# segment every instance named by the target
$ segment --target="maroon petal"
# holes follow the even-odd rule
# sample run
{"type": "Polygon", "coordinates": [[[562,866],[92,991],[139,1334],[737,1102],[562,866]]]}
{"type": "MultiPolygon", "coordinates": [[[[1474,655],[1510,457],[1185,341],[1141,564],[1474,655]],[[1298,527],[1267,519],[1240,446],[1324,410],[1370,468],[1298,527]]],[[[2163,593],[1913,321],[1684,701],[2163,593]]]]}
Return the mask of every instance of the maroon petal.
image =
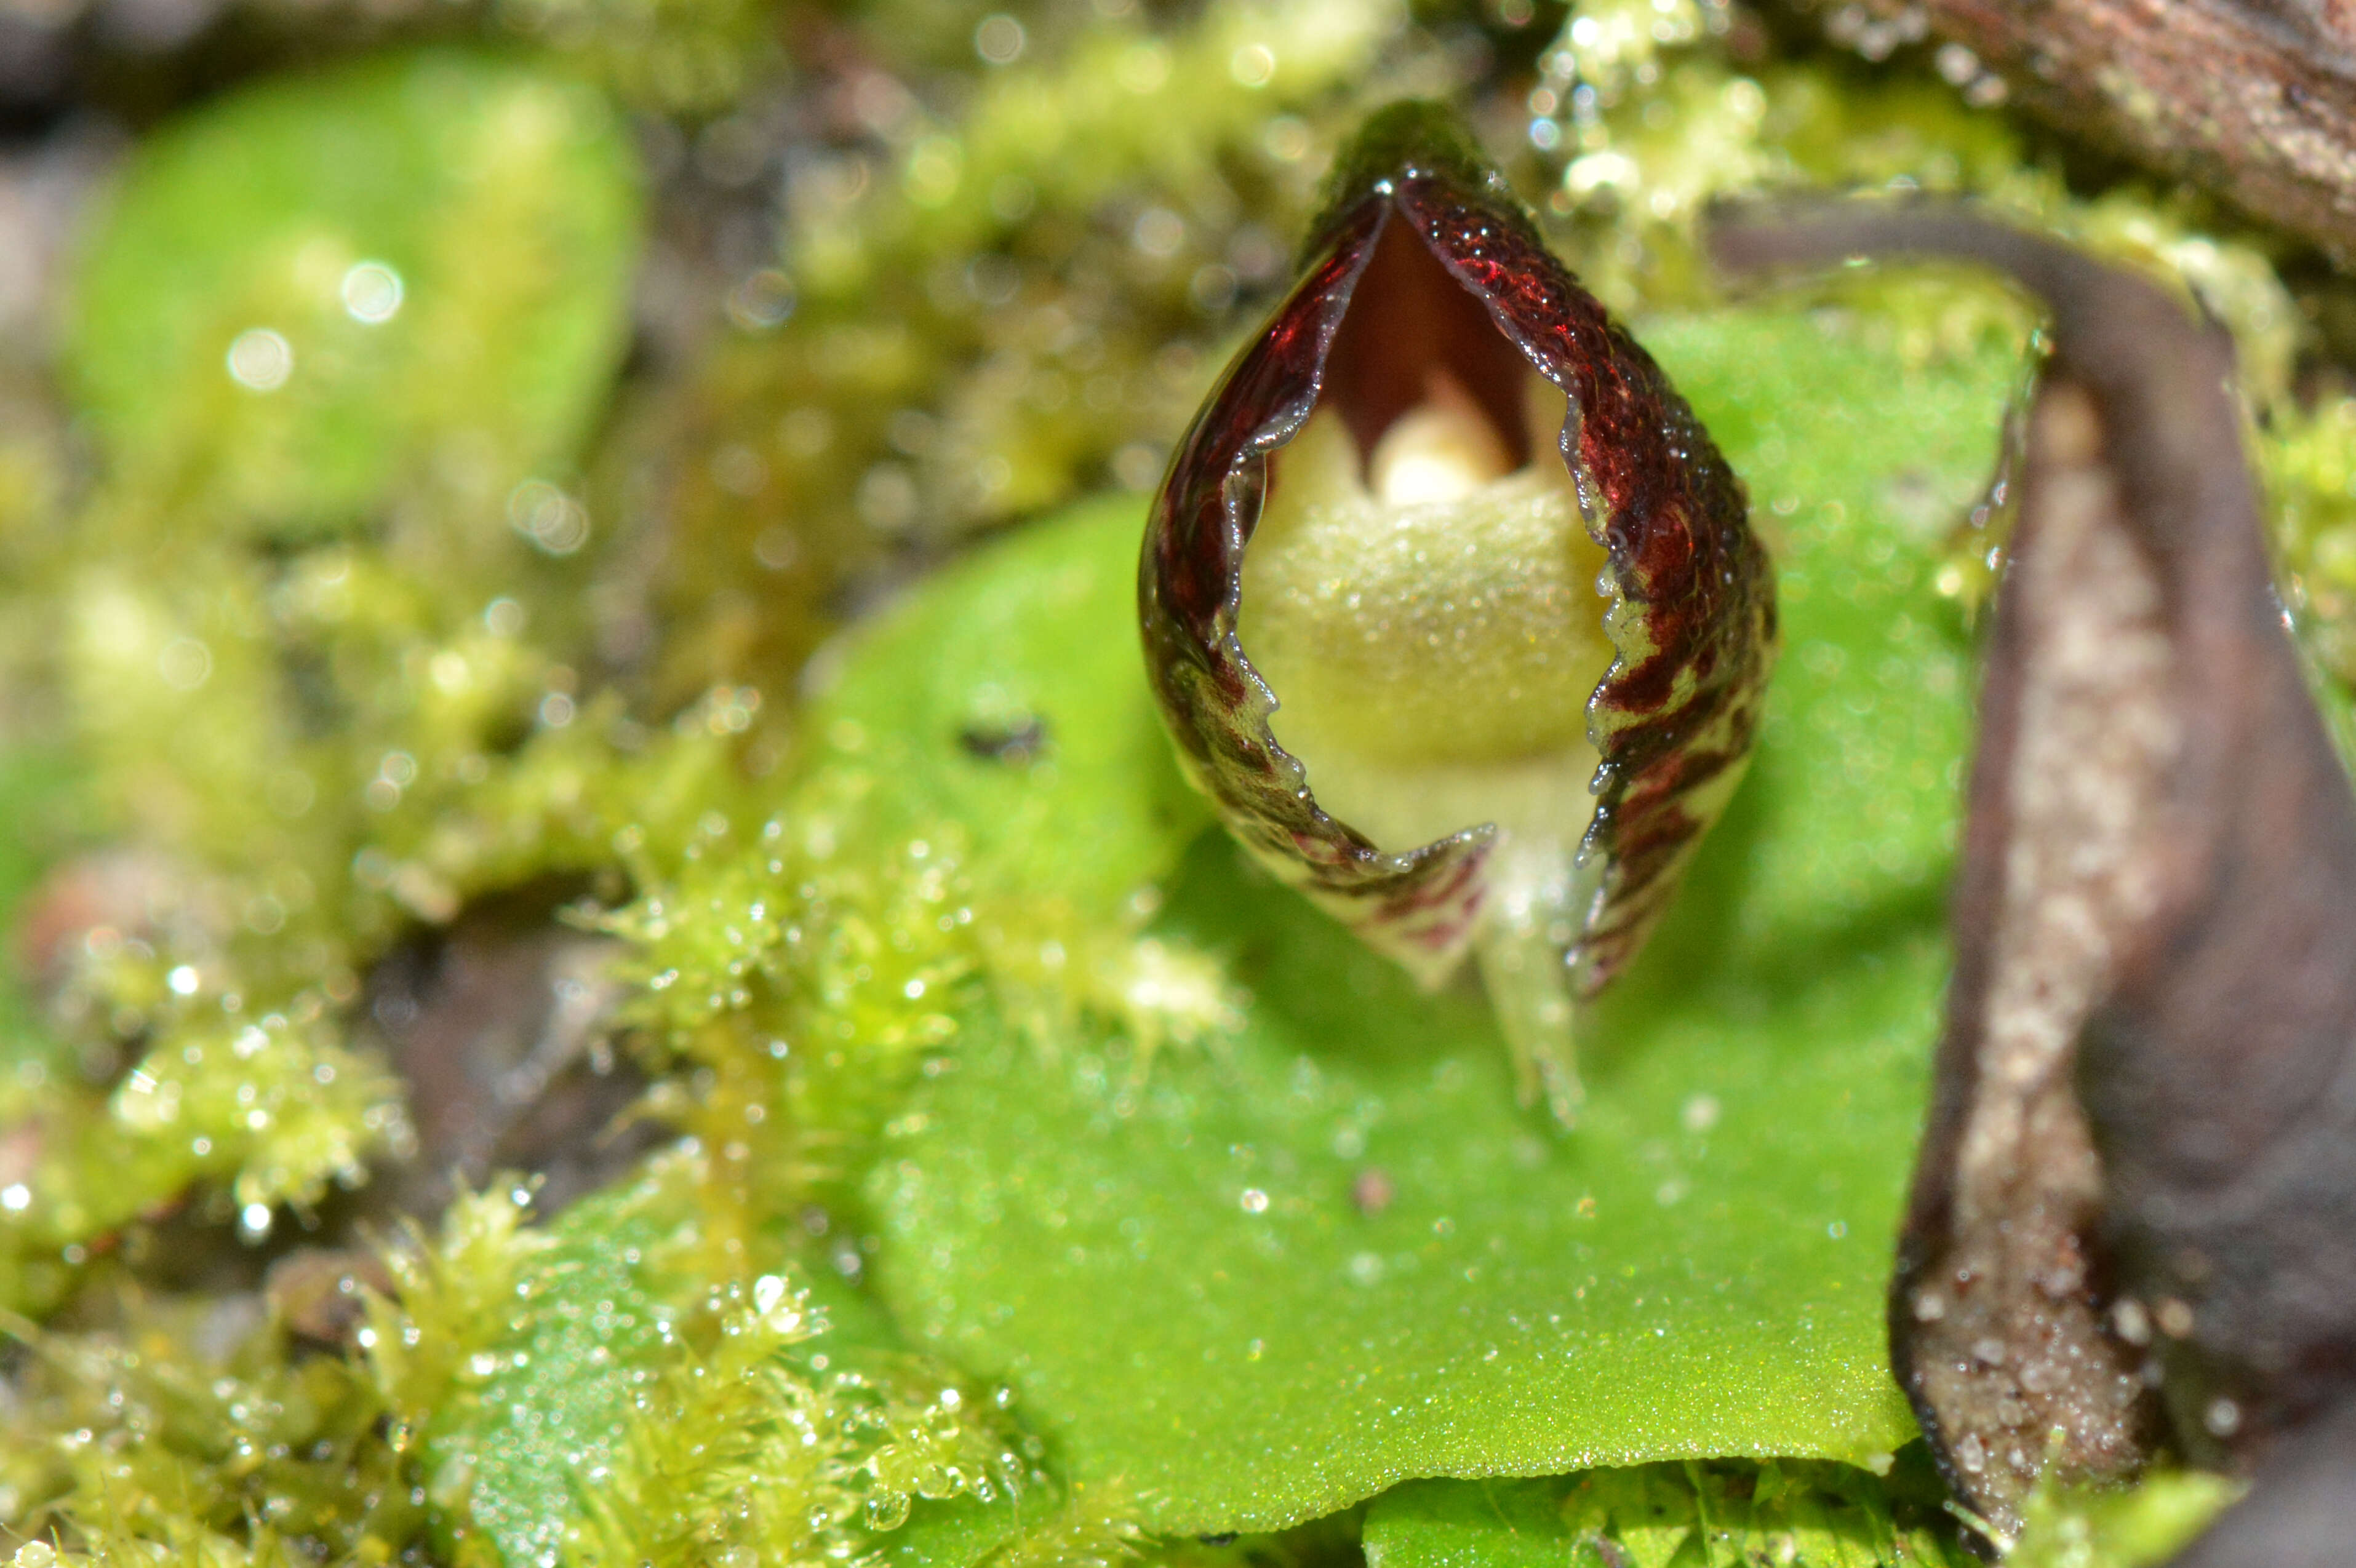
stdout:
{"type": "Polygon", "coordinates": [[[1435,842],[1383,848],[1319,807],[1304,766],[1275,741],[1269,722],[1278,702],[1237,643],[1243,558],[1269,492],[1269,455],[1298,434],[1322,397],[1333,397],[1364,446],[1416,396],[1418,356],[1446,355],[1467,391],[1513,431],[1515,389],[1532,368],[1570,399],[1562,452],[1590,530],[1605,550],[1612,663],[1587,704],[1587,734],[1601,760],[1579,857],[1579,900],[1557,987],[1591,996],[1631,959],[1665,907],[1686,860],[1740,775],[1772,654],[1775,615],[1768,560],[1748,527],[1741,486],[1658,368],[1546,249],[1532,222],[1443,110],[1409,102],[1375,115],[1344,156],[1296,285],[1227,370],[1180,446],[1151,515],[1141,565],[1141,618],[1152,685],[1193,778],[1260,862],[1431,984],[1453,971],[1481,926],[1497,832],[1481,820],[1435,842]],[[1426,251],[1457,286],[1402,311],[1392,274],[1430,266],[1406,246],[1426,251]],[[1379,323],[1340,330],[1356,297],[1379,323]]]}

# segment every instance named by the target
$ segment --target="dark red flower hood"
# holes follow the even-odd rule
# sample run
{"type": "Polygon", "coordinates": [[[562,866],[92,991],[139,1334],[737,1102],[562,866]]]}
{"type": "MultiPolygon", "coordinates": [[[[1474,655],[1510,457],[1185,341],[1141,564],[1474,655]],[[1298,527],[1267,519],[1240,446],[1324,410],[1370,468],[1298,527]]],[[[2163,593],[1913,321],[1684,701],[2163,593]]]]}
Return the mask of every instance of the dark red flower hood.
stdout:
{"type": "Polygon", "coordinates": [[[1737,783],[1751,741],[1776,635],[1770,562],[1750,530],[1742,486],[1658,367],[1546,248],[1533,222],[1445,110],[1408,102],[1377,112],[1345,151],[1291,291],[1229,367],[1180,444],[1151,511],[1141,561],[1140,612],[1150,677],[1191,776],[1260,862],[1431,984],[1454,970],[1482,930],[1496,830],[1477,819],[1430,843],[1382,846],[1320,807],[1309,773],[1270,733],[1277,702],[1237,638],[1244,556],[1269,493],[1271,459],[1328,400],[1365,447],[1415,399],[1430,368],[1441,368],[1488,412],[1505,439],[1531,444],[1513,409],[1531,368],[1569,397],[1561,450],[1589,531],[1605,551],[1603,617],[1613,656],[1587,704],[1586,733],[1601,763],[1580,850],[1575,927],[1555,950],[1566,995],[1590,996],[1628,963],[1664,909],[1687,858],[1737,783]]]}

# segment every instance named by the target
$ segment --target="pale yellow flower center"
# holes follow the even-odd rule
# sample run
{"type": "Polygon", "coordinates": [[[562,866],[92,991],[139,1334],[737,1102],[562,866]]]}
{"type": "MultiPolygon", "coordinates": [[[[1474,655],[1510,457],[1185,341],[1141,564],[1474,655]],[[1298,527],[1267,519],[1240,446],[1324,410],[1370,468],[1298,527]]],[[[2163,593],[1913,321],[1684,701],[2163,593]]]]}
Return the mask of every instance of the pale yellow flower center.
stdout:
{"type": "Polygon", "coordinates": [[[1246,654],[1280,701],[1271,726],[1279,742],[1303,763],[1319,805],[1388,850],[1400,851],[1487,821],[1516,837],[1578,840],[1592,811],[1585,704],[1611,661],[1597,588],[1604,553],[1590,540],[1558,445],[1565,397],[1533,376],[1531,463],[1514,470],[1500,435],[1454,382],[1436,374],[1425,401],[1395,421],[1363,461],[1338,415],[1322,410],[1276,458],[1273,490],[1245,558],[1238,632],[1246,654]]]}
{"type": "Polygon", "coordinates": [[[1279,699],[1270,731],[1303,765],[1318,805],[1388,851],[1402,852],[1485,823],[1497,827],[1474,952],[1527,1093],[1542,1087],[1558,1117],[1568,1125],[1579,1104],[1568,960],[1588,917],[1601,866],[1580,863],[1599,756],[1588,739],[1585,706],[1612,660],[1599,589],[1606,555],[1591,539],[1558,444],[1568,399],[1535,375],[1527,402],[1532,461],[1514,469],[1504,440],[1469,395],[1435,370],[1423,401],[1392,422],[1364,459],[1338,413],[1319,411],[1274,462],[1272,491],[1244,560],[1237,633],[1246,656],[1279,699]]]}

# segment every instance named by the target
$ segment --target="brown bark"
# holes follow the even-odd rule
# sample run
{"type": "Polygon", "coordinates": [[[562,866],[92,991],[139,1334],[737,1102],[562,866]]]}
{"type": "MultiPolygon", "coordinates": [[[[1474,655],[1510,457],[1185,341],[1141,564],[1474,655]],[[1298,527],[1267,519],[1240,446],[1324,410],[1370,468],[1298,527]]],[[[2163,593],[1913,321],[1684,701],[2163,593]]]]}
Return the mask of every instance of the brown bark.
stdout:
{"type": "Polygon", "coordinates": [[[1869,8],[1885,16],[1917,9],[1937,35],[1971,49],[1983,66],[2005,82],[2015,102],[2063,131],[2209,190],[2257,218],[2319,244],[2341,266],[2356,260],[2356,0],[1869,0],[1869,8]]]}

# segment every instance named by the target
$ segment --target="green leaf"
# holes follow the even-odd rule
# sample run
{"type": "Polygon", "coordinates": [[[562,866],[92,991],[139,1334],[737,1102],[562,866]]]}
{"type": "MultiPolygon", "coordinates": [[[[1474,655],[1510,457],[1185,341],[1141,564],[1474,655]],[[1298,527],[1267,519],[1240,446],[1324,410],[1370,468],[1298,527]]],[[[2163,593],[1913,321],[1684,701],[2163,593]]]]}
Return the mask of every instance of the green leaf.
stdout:
{"type": "MultiPolygon", "coordinates": [[[[1590,1114],[1566,1137],[1515,1103],[1486,1008],[1468,989],[1425,997],[1295,898],[1248,872],[1220,837],[1200,840],[1170,888],[1163,933],[1222,952],[1254,998],[1231,1040],[1139,1079],[1125,1044],[1084,1028],[1047,1051],[986,1015],[969,1018],[956,1069],[927,1083],[871,1181],[886,1230],[877,1284],[915,1339],[1014,1388],[1077,1482],[1125,1485],[1158,1531],[1267,1529],[1329,1512],[1411,1475],[1528,1475],[1718,1454],[1873,1460],[1912,1433],[1885,1368],[1879,1305],[1946,961],[1940,918],[1967,724],[1967,650],[1955,615],[1931,587],[1941,533],[1983,481],[2018,350],[2001,344],[1928,368],[1813,316],[1751,314],[1663,323],[1651,340],[1750,482],[1783,571],[1786,648],[1754,771],[1650,953],[1585,1026],[1590,1114]]],[[[1030,538],[929,592],[861,653],[837,711],[870,702],[897,783],[1032,849],[1001,862],[1002,875],[1109,895],[1134,867],[1163,765],[1094,769],[1032,785],[1019,771],[972,795],[947,714],[1027,681],[1130,692],[1091,720],[1110,738],[1145,724],[1127,600],[1134,521],[1106,514],[1030,538]]]]}
{"type": "Polygon", "coordinates": [[[1209,816],[1207,805],[1183,783],[1143,684],[1134,608],[1137,503],[1119,500],[1089,504],[1031,530],[932,584],[857,640],[837,685],[809,716],[809,731],[821,741],[820,761],[855,761],[875,782],[873,830],[884,838],[947,819],[966,827],[975,877],[1011,892],[1108,909],[1168,872],[1209,816]]]}
{"type": "Polygon", "coordinates": [[[466,1515],[513,1568],[554,1563],[577,1508],[577,1491],[611,1464],[633,1394],[669,1341],[680,1307],[652,1276],[652,1256],[674,1240],[680,1215],[666,1212],[659,1177],[601,1192],[569,1208],[550,1226],[550,1243],[519,1281],[514,1317],[494,1349],[477,1354],[460,1374],[476,1396],[466,1403],[468,1419],[434,1433],[429,1459],[434,1503],[447,1509],[464,1499],[466,1515]]]}
{"type": "Polygon", "coordinates": [[[1382,1496],[1368,1509],[1364,1540],[1370,1568],[1560,1568],[1580,1539],[1564,1515],[1561,1483],[1554,1480],[1493,1480],[1477,1482],[1415,1481],[1382,1496]]]}
{"type": "Polygon", "coordinates": [[[1878,1568],[1885,1563],[1965,1565],[1976,1561],[1960,1543],[1954,1524],[1939,1508],[1945,1492],[1918,1447],[1886,1480],[1847,1467],[1807,1462],[1655,1465],[1548,1479],[1413,1482],[1383,1494],[1367,1509],[1364,1540],[1369,1568],[1744,1568],[1767,1562],[1799,1568],[1878,1568]]]}
{"type": "Polygon", "coordinates": [[[1021,1513],[1012,1506],[981,1504],[969,1496],[940,1502],[925,1501],[916,1506],[906,1526],[880,1538],[876,1545],[884,1562],[903,1568],[967,1568],[983,1562],[1021,1536],[1021,1513]]]}
{"type": "Polygon", "coordinates": [[[420,475],[504,506],[508,489],[539,465],[565,464],[599,408],[625,343],[639,206],[635,159],[612,113],[593,91],[506,62],[456,52],[427,52],[264,83],[198,111],[144,143],[80,267],[66,368],[116,468],[167,503],[194,493],[250,514],[269,530],[316,531],[345,524],[420,475]]]}
{"type": "Polygon", "coordinates": [[[1515,1104],[1502,1048],[1478,997],[1424,997],[1344,935],[1241,875],[1227,845],[1210,841],[1173,895],[1173,929],[1232,945],[1258,1001],[1222,1061],[1172,1061],[1139,1090],[1128,1054],[1082,1041],[1049,1065],[1028,1042],[975,1026],[958,1071],[922,1104],[928,1122],[886,1167],[881,1285],[919,1339],[1023,1390],[1025,1410],[1087,1478],[1128,1477],[1162,1530],[1266,1529],[1323,1513],[1414,1473],[1539,1473],[1684,1453],[1826,1454],[1859,1458],[1894,1447],[1910,1431],[1879,1348],[1879,1288],[1940,968],[1933,943],[1886,947],[1784,1009],[1780,1031],[1713,1019],[1730,995],[1722,980],[1593,1072],[1598,1106],[1580,1133],[1560,1140],[1515,1104]],[[1687,1131],[1705,1092],[1724,1108],[1715,1129],[1687,1131]],[[1846,1049],[1792,1051],[1803,1037],[1846,1049]]]}

